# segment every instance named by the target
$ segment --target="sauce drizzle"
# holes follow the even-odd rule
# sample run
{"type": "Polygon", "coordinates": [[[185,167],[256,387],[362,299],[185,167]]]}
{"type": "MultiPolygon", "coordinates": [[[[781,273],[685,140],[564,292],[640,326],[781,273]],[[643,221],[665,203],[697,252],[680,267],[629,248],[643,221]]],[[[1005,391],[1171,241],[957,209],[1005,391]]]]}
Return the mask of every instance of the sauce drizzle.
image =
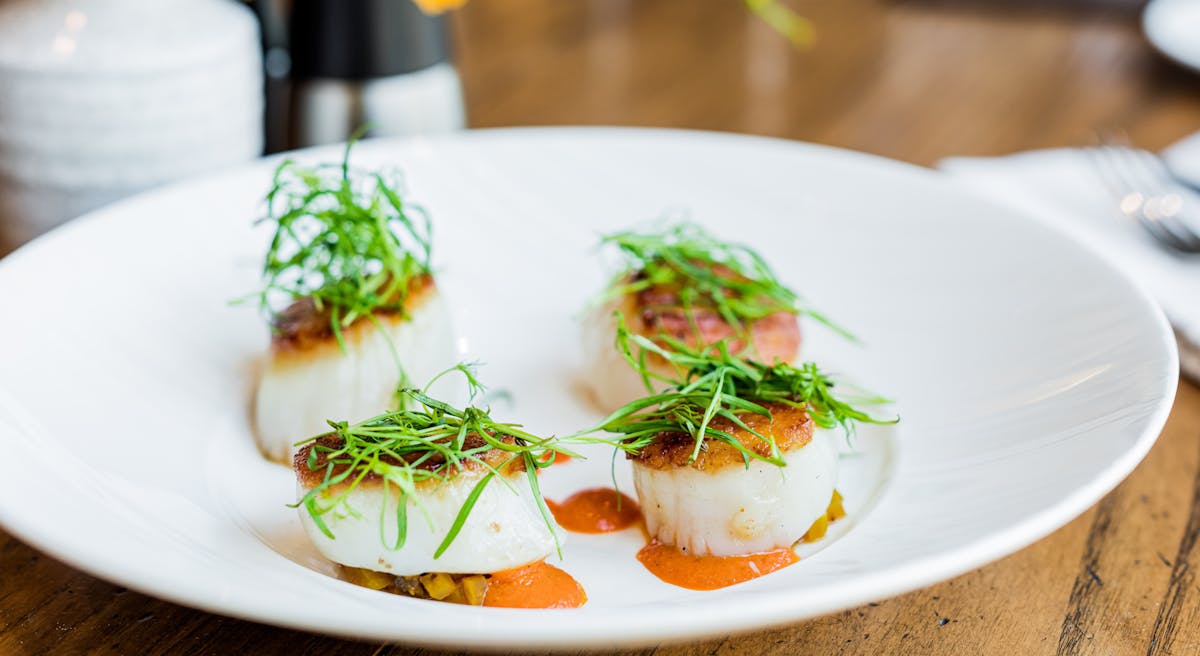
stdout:
{"type": "Polygon", "coordinates": [[[642,518],[639,506],[633,499],[611,488],[594,488],[577,492],[560,503],[547,500],[547,505],[560,525],[568,531],[593,534],[620,531],[637,524],[642,518]]]}
{"type": "Polygon", "coordinates": [[[490,576],[483,605],[487,607],[522,608],[577,608],[587,602],[587,596],[581,585],[568,573],[543,561],[539,561],[522,567],[496,572],[490,576]]]}
{"type": "Polygon", "coordinates": [[[637,558],[652,574],[667,583],[692,590],[715,590],[754,579],[773,572],[798,562],[799,558],[789,547],[766,552],[734,556],[697,556],[686,554],[673,546],[664,544],[654,540],[638,551],[637,558]]]}

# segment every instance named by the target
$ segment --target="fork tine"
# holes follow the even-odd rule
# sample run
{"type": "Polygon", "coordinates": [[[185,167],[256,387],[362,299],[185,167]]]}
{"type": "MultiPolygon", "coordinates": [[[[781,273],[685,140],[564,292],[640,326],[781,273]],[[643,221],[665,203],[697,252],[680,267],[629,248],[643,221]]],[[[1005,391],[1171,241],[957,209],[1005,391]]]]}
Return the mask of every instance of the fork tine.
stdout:
{"type": "Polygon", "coordinates": [[[1174,182],[1170,171],[1156,155],[1140,149],[1127,149],[1131,159],[1150,180],[1149,184],[1154,185],[1154,194],[1159,196],[1165,201],[1172,198],[1177,201],[1177,208],[1167,208],[1167,213],[1160,212],[1161,216],[1153,217],[1169,231],[1193,249],[1200,249],[1200,238],[1180,211],[1184,206],[1184,190],[1174,182]]]}
{"type": "Polygon", "coordinates": [[[1123,146],[1107,146],[1102,149],[1107,159],[1108,170],[1124,194],[1121,200],[1121,209],[1126,215],[1136,219],[1149,232],[1164,245],[1181,252],[1188,253],[1200,253],[1200,239],[1176,216],[1183,199],[1177,187],[1169,183],[1168,172],[1156,161],[1146,161],[1154,155],[1123,146]]]}
{"type": "Polygon", "coordinates": [[[1108,189],[1123,215],[1134,220],[1155,240],[1172,249],[1179,249],[1185,246],[1171,233],[1166,231],[1164,227],[1146,217],[1141,210],[1147,196],[1140,190],[1141,186],[1126,165],[1122,165],[1122,160],[1119,152],[1120,146],[1105,145],[1085,150],[1091,157],[1101,180],[1108,189]]]}
{"type": "Polygon", "coordinates": [[[1156,156],[1143,150],[1118,146],[1111,150],[1119,166],[1126,171],[1129,178],[1147,198],[1141,211],[1147,220],[1154,223],[1171,236],[1173,247],[1183,252],[1194,253],[1200,251],[1200,238],[1179,215],[1184,199],[1181,188],[1173,183],[1170,172],[1156,156]]]}

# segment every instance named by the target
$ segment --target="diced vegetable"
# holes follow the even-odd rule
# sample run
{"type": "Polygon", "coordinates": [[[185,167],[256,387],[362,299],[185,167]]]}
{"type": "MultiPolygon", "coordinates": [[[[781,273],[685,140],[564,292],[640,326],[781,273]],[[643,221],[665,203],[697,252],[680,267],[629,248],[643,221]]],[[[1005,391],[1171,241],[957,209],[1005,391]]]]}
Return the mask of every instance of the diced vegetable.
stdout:
{"type": "Polygon", "coordinates": [[[449,574],[443,573],[431,573],[420,576],[421,582],[432,599],[441,600],[445,599],[455,592],[457,588],[455,581],[449,574]]]}
{"type": "Polygon", "coordinates": [[[812,542],[824,537],[827,531],[829,523],[829,519],[828,515],[823,515],[814,522],[802,539],[805,542],[812,542]]]}
{"type": "Polygon", "coordinates": [[[479,575],[473,575],[462,578],[461,585],[466,599],[466,603],[477,606],[482,605],[487,591],[488,585],[486,577],[479,575]]]}
{"type": "Polygon", "coordinates": [[[843,496],[836,490],[834,490],[832,500],[827,511],[827,515],[830,521],[835,521],[846,516],[846,512],[843,505],[843,496]]]}
{"type": "Polygon", "coordinates": [[[364,587],[375,590],[381,590],[393,584],[396,577],[388,574],[367,569],[347,567],[343,567],[347,580],[352,583],[364,587]]]}

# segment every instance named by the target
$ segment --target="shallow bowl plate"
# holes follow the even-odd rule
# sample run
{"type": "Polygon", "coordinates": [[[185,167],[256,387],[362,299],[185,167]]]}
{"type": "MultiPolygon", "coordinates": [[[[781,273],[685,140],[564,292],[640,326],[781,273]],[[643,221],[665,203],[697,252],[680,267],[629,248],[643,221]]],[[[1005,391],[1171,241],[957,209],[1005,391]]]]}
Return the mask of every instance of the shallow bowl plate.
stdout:
{"type": "MultiPolygon", "coordinates": [[[[609,275],[595,249],[597,234],[681,214],[761,251],[787,283],[861,338],[857,345],[807,323],[803,355],[897,401],[898,428],[864,430],[844,443],[839,482],[851,514],[826,539],[801,551],[802,562],[769,576],[717,592],[691,592],[660,583],[634,560],[641,533],[568,537],[561,564],[587,588],[590,603],[574,612],[479,609],[400,598],[342,583],[308,544],[298,522],[290,471],[260,459],[249,428],[247,404],[268,332],[253,308],[228,303],[253,291],[267,234],[253,226],[275,162],[265,162],[137,197],[72,223],[0,261],[0,444],[7,462],[0,483],[0,523],[15,536],[82,570],[158,597],[222,614],[351,637],[459,647],[617,646],[708,636],[798,620],[897,594],[952,577],[1030,544],[1084,511],[1132,470],[1160,432],[1174,395],[1178,366],[1168,325],[1147,296],[1106,264],[1053,230],[958,190],[936,173],[874,157],[811,145],[731,135],[619,129],[539,129],[474,132],[442,139],[366,142],[355,148],[356,165],[402,167],[409,195],[435,218],[437,274],[454,310],[462,358],[485,362],[484,379],[512,394],[494,406],[497,415],[546,433],[569,433],[600,418],[587,402],[577,317],[609,275]]],[[[610,460],[603,451],[546,472],[545,487],[550,498],[609,482],[610,460]]],[[[306,162],[337,160],[339,148],[300,152],[306,162]]],[[[628,488],[626,464],[616,461],[617,480],[628,488]]]]}

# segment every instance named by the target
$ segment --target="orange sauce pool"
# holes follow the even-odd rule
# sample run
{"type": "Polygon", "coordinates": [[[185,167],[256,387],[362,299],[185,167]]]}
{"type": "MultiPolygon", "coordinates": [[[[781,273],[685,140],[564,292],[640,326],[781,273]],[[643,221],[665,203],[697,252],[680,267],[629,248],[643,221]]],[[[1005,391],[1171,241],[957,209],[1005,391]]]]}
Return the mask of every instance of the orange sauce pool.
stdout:
{"type": "Polygon", "coordinates": [[[577,492],[560,503],[547,500],[547,505],[560,525],[568,531],[593,534],[619,531],[637,524],[641,519],[640,509],[636,501],[614,489],[608,488],[594,488],[577,492]]]}
{"type": "Polygon", "coordinates": [[[570,574],[542,561],[522,567],[496,572],[490,576],[483,605],[489,607],[520,608],[577,608],[587,602],[587,596],[582,587],[570,574]]]}
{"type": "Polygon", "coordinates": [[[685,554],[673,546],[664,544],[654,540],[638,551],[637,558],[652,574],[667,583],[692,590],[713,590],[748,581],[773,572],[793,564],[800,558],[789,548],[760,553],[736,556],[697,556],[685,554]]]}

